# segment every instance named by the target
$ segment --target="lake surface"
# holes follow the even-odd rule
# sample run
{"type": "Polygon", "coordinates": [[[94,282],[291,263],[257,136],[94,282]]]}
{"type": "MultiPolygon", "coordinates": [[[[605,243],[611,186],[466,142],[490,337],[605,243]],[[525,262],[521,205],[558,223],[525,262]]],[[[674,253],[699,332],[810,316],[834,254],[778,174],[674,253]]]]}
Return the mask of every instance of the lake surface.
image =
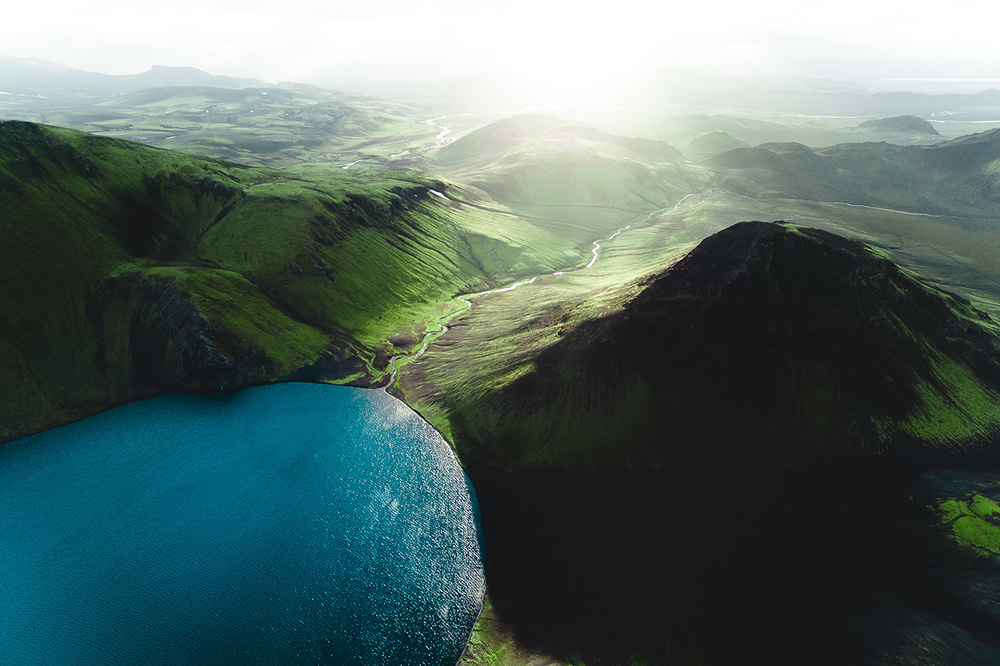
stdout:
{"type": "Polygon", "coordinates": [[[475,493],[441,436],[405,405],[382,392],[313,384],[282,384],[211,396],[167,396],[122,407],[71,425],[0,446],[0,664],[228,664],[454,664],[461,654],[485,590],[475,493]]]}

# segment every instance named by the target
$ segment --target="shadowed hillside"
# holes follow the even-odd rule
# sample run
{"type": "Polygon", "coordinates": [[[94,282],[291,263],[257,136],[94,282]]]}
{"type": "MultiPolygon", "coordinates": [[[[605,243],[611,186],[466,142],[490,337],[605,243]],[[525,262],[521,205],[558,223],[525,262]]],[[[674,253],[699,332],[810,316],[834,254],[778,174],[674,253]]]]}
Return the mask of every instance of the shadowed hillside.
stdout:
{"type": "MultiPolygon", "coordinates": [[[[904,446],[911,456],[938,445],[958,447],[994,434],[1000,424],[1000,408],[988,409],[1000,384],[994,322],[959,297],[923,285],[900,271],[893,263],[858,244],[818,230],[775,224],[745,223],[715,235],[655,280],[619,313],[585,323],[540,355],[533,371],[510,384],[500,395],[485,397],[485,404],[495,403],[495,423],[486,430],[487,417],[475,416],[469,431],[478,441],[499,443],[487,457],[503,466],[545,463],[567,468],[680,465],[691,452],[736,438],[749,438],[775,455],[826,458],[856,453],[881,453],[904,446]],[[645,419],[622,418],[624,413],[642,413],[653,407],[670,424],[665,430],[645,419]],[[729,418],[705,421],[707,410],[725,406],[729,418]],[[607,449],[608,439],[620,439],[629,446],[607,449]],[[545,427],[551,409],[557,425],[545,427]],[[633,436],[622,437],[622,427],[634,429],[633,436]],[[527,414],[539,414],[537,425],[527,414]]],[[[468,455],[485,455],[480,445],[468,455]]]]}
{"type": "MultiPolygon", "coordinates": [[[[639,655],[654,663],[895,663],[901,641],[914,640],[941,664],[963,654],[996,657],[990,642],[949,643],[940,638],[953,630],[1000,620],[950,614],[957,588],[931,593],[926,573],[939,565],[967,567],[967,559],[936,526],[934,494],[915,495],[913,483],[926,469],[993,460],[1000,427],[1000,367],[995,323],[957,296],[927,287],[862,245],[822,231],[781,224],[742,223],[708,238],[614,314],[579,325],[538,357],[532,368],[495,391],[448,395],[447,415],[480,500],[494,610],[524,645],[565,660],[614,665],[639,655]],[[909,559],[911,568],[885,581],[903,543],[923,554],[909,559]],[[910,637],[906,612],[929,618],[924,638],[910,637]]],[[[950,486],[947,497],[966,497],[965,491],[950,486]]]]}

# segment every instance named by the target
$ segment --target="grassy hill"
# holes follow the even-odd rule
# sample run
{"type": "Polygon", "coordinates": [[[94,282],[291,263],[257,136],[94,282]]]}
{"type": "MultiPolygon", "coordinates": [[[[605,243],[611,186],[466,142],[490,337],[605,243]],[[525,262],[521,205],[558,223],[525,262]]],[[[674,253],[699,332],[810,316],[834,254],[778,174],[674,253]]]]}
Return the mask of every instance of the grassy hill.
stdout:
{"type": "Polygon", "coordinates": [[[684,153],[695,159],[702,159],[716,156],[734,149],[750,148],[749,144],[737,138],[725,130],[713,130],[695,135],[683,145],[684,153]]]}
{"type": "MultiPolygon", "coordinates": [[[[965,618],[948,610],[961,593],[979,610],[988,607],[990,595],[956,585],[943,592],[928,578],[937,566],[956,567],[981,584],[992,576],[988,565],[969,566],[966,548],[938,526],[938,514],[961,521],[958,536],[982,550],[995,523],[964,481],[919,492],[913,484],[919,475],[950,466],[989,465],[1000,433],[1000,366],[996,323],[963,299],[917,281],[877,252],[829,233],[783,224],[745,223],[717,233],[673,266],[646,280],[637,290],[618,288],[583,322],[564,310],[521,323],[521,329],[549,328],[543,352],[512,356],[507,365],[482,344],[466,350],[462,362],[462,327],[425,370],[423,394],[450,431],[477,490],[488,548],[492,623],[498,620],[524,653],[544,654],[561,663],[845,663],[875,654],[870,663],[898,663],[907,642],[943,664],[967,653],[996,656],[988,641],[948,642],[949,632],[1000,626],[1000,617],[965,618]],[[898,562],[901,542],[914,552],[911,570],[885,577],[898,562]],[[908,633],[907,614],[929,617],[919,638],[908,633]]],[[[472,654],[487,654],[494,638],[482,638],[472,654]]]]}
{"type": "Polygon", "coordinates": [[[503,119],[471,132],[438,151],[435,156],[438,169],[449,176],[482,190],[540,228],[558,233],[584,251],[591,241],[658,209],[671,205],[686,194],[707,189],[712,181],[712,175],[704,169],[688,163],[676,149],[663,142],[609,135],[587,126],[576,125],[548,115],[525,114],[503,119]]]}
{"type": "Polygon", "coordinates": [[[159,68],[135,77],[135,81],[120,82],[121,77],[106,77],[123,87],[114,91],[76,92],[39,98],[28,96],[8,96],[0,101],[0,117],[75,128],[94,133],[251,165],[281,166],[311,162],[347,163],[363,156],[372,158],[400,151],[394,142],[431,132],[423,125],[416,110],[405,105],[350,96],[309,86],[269,86],[260,82],[231,82],[207,75],[183,77],[184,68],[165,68],[162,76],[155,75],[159,68]]]}
{"type": "Polygon", "coordinates": [[[738,149],[722,154],[709,163],[730,173],[722,180],[720,185],[738,193],[748,193],[754,196],[781,196],[810,200],[835,201],[900,209],[911,212],[995,220],[1000,187],[996,160],[1000,143],[1000,129],[927,146],[898,146],[882,143],[843,144],[821,149],[810,149],[800,144],[763,144],[750,149],[738,149]]]}
{"type": "Polygon", "coordinates": [[[731,151],[709,161],[718,169],[719,185],[714,191],[714,216],[732,219],[783,219],[860,238],[889,252],[893,260],[948,289],[958,290],[994,316],[999,312],[1000,276],[996,164],[998,133],[990,131],[928,146],[894,146],[882,143],[848,144],[813,150],[797,144],[769,144],[752,149],[731,151]]]}
{"type": "Polygon", "coordinates": [[[393,339],[410,345],[434,317],[436,307],[458,293],[574,262],[559,238],[507,217],[465,206],[430,193],[459,187],[411,172],[312,166],[281,171],[249,168],[63,129],[13,121],[0,123],[0,206],[2,210],[0,368],[5,398],[0,415],[0,438],[7,439],[86,415],[113,404],[170,390],[211,390],[290,377],[328,377],[365,382],[377,375],[393,339]]]}
{"type": "Polygon", "coordinates": [[[1000,408],[996,404],[1000,367],[994,356],[996,323],[961,298],[917,282],[881,256],[831,234],[813,229],[747,222],[714,235],[642,291],[619,312],[581,324],[536,358],[534,368],[497,392],[469,399],[474,408],[455,407],[451,413],[460,424],[457,433],[478,442],[467,454],[504,468],[545,465],[569,469],[673,466],[672,453],[685,456],[688,448],[703,450],[721,441],[744,439],[769,448],[771,456],[829,457],[861,452],[881,454],[905,441],[914,456],[938,447],[961,448],[986,441],[1000,432],[1000,408]],[[705,421],[712,405],[726,405],[727,419],[705,421]],[[633,416],[654,410],[668,428],[633,416]],[[671,441],[685,441],[685,450],[677,451],[671,441]]]}

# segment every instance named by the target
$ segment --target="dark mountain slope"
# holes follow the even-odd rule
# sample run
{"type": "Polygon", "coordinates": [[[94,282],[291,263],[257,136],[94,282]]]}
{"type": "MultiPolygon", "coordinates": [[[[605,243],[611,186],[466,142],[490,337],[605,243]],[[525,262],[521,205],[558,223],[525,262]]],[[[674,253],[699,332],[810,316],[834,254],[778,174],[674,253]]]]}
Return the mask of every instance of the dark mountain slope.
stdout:
{"type": "Polygon", "coordinates": [[[497,422],[488,430],[480,420],[470,430],[480,442],[468,455],[484,455],[481,444],[504,442],[490,451],[489,460],[505,466],[522,466],[528,460],[566,467],[673,465],[701,450],[708,456],[719,442],[736,438],[756,442],[753,453],[823,459],[857,453],[888,453],[917,457],[941,445],[960,448],[996,434],[1000,425],[1000,408],[985,409],[1000,385],[995,324],[959,297],[924,286],[866,247],[825,232],[779,224],[743,223],[706,239],[696,250],[654,281],[620,313],[580,326],[536,360],[536,371],[511,384],[502,395],[489,398],[497,422]],[[608,423],[608,415],[654,409],[666,423],[664,428],[645,419],[608,423]],[[555,429],[534,429],[532,419],[506,419],[506,413],[543,414],[550,410],[558,417],[555,429]],[[728,417],[706,420],[707,413],[721,409],[728,417]],[[607,449],[608,438],[624,440],[619,448],[607,449]],[[962,428],[932,427],[939,420],[962,428]],[[624,426],[634,436],[620,437],[624,426]]]}
{"type": "Polygon", "coordinates": [[[988,660],[998,655],[994,643],[970,639],[959,648],[942,641],[947,632],[1000,624],[986,616],[967,622],[952,612],[948,594],[933,596],[926,573],[931,566],[952,566],[958,557],[913,491],[912,481],[923,469],[995,459],[1000,422],[1000,347],[995,324],[959,297],[927,287],[862,245],[824,232],[782,224],[742,223],[711,237],[649,285],[619,313],[577,327],[539,357],[532,370],[495,392],[451,398],[449,419],[479,498],[487,543],[491,594],[498,615],[531,647],[588,663],[622,663],[639,654],[653,663],[839,663],[860,660],[892,664],[910,628],[900,618],[911,612],[930,619],[918,644],[943,661],[964,651],[988,660]],[[886,583],[903,543],[936,555],[908,558],[907,570],[886,583]],[[871,613],[883,624],[872,636],[859,619],[871,613]],[[888,619],[877,610],[888,604],[907,610],[888,619]]]}
{"type": "Polygon", "coordinates": [[[0,253],[0,439],[7,439],[86,415],[114,404],[170,390],[210,390],[275,380],[287,376],[371,380],[390,346],[389,338],[402,332],[410,340],[432,316],[435,304],[492,279],[503,280],[538,268],[565,265],[558,240],[533,232],[534,250],[524,250],[517,222],[505,220],[502,227],[489,216],[429,194],[449,185],[411,172],[322,168],[280,171],[256,169],[30,123],[0,122],[0,253]]]}

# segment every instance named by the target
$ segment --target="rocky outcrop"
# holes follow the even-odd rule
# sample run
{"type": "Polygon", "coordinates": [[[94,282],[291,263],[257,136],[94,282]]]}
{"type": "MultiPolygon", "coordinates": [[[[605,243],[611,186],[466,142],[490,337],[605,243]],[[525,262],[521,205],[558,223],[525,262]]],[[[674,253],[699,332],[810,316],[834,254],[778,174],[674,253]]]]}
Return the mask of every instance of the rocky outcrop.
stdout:
{"type": "Polygon", "coordinates": [[[100,287],[92,312],[98,338],[97,367],[104,377],[111,395],[121,400],[148,396],[169,391],[192,390],[219,390],[229,386],[243,385],[267,378],[269,363],[266,357],[244,358],[238,350],[227,344],[227,335],[212,325],[173,277],[134,272],[109,277],[100,287]]]}

